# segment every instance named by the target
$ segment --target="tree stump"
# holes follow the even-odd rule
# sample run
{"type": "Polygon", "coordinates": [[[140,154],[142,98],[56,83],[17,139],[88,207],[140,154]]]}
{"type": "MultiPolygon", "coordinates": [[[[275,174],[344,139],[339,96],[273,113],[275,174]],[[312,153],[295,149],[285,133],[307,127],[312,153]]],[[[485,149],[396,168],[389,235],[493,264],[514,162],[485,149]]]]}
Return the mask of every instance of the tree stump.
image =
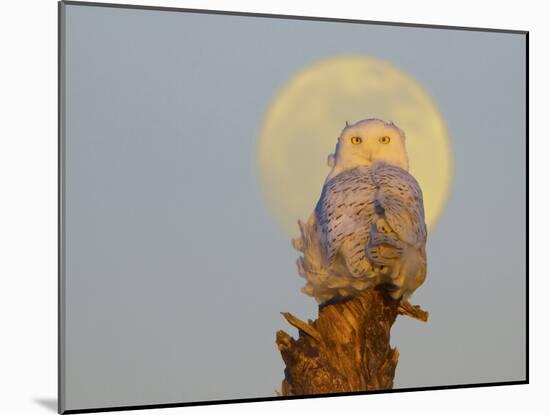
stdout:
{"type": "Polygon", "coordinates": [[[295,340],[285,332],[281,330],[276,333],[276,342],[286,366],[285,374],[280,395],[287,396],[391,389],[399,355],[397,348],[390,346],[390,331],[399,313],[427,322],[428,314],[417,306],[412,306],[408,303],[401,304],[389,296],[385,290],[379,287],[366,290],[353,297],[330,302],[319,306],[319,315],[316,321],[303,322],[289,313],[282,313],[288,322],[299,330],[299,338],[295,340]]]}

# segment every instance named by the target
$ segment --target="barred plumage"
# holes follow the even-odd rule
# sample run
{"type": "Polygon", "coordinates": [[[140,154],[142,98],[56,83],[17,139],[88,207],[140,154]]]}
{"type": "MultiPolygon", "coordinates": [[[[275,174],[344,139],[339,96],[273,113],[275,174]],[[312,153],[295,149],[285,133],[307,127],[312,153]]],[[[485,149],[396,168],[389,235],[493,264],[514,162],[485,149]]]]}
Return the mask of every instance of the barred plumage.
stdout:
{"type": "Polygon", "coordinates": [[[392,297],[406,300],[424,280],[426,273],[426,260],[425,245],[427,236],[421,190],[416,180],[407,171],[408,163],[404,146],[404,134],[394,125],[378,120],[365,120],[350,126],[346,126],[339,139],[335,156],[333,169],[326,181],[315,210],[306,224],[300,222],[301,238],[294,240],[294,246],[305,254],[298,261],[298,271],[308,281],[303,291],[322,302],[337,296],[348,296],[376,284],[390,284],[392,297]],[[392,148],[383,145],[389,144],[392,138],[397,142],[392,148]],[[381,134],[384,139],[381,145],[376,141],[381,134]],[[353,139],[354,145],[349,144],[350,135],[353,139]],[[381,150],[375,147],[382,146],[381,150]]]}

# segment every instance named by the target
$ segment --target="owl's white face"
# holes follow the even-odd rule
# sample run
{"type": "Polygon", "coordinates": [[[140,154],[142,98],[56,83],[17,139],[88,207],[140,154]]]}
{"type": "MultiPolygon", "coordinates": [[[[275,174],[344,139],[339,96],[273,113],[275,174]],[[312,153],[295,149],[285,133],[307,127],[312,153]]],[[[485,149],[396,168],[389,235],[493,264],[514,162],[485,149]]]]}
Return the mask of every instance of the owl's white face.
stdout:
{"type": "Polygon", "coordinates": [[[361,166],[367,166],[372,164],[377,161],[383,161],[389,164],[398,166],[408,171],[409,164],[405,144],[405,135],[399,128],[392,123],[385,123],[384,121],[376,119],[366,119],[347,126],[343,130],[338,140],[335,153],[334,155],[329,156],[329,166],[331,163],[333,168],[327,180],[346,170],[361,166]]]}

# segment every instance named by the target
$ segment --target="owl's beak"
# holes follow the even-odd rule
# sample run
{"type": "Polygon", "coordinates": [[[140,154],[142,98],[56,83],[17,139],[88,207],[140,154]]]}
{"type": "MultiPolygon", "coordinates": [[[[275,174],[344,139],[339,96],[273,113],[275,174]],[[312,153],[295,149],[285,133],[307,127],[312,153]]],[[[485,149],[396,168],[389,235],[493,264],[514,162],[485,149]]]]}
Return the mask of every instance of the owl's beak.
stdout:
{"type": "Polygon", "coordinates": [[[372,152],[370,148],[368,147],[367,147],[365,152],[365,156],[366,160],[370,163],[372,163],[372,152]]]}

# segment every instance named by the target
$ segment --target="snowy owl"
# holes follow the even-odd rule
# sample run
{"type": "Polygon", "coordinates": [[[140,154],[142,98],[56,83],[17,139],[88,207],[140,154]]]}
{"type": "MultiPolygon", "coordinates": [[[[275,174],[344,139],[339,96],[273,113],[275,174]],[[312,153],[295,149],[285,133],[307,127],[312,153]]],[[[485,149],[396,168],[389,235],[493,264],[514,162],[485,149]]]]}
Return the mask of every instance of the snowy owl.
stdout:
{"type": "Polygon", "coordinates": [[[298,273],[308,281],[302,291],[314,297],[321,303],[337,297],[348,297],[377,284],[387,284],[391,297],[404,303],[425,279],[427,267],[425,246],[427,237],[421,188],[413,176],[408,173],[409,164],[405,144],[405,133],[394,124],[377,119],[365,119],[345,126],[338,138],[335,152],[329,156],[328,161],[331,171],[326,179],[318,203],[306,224],[299,221],[301,237],[293,240],[293,246],[304,254],[297,261],[298,273]]]}

